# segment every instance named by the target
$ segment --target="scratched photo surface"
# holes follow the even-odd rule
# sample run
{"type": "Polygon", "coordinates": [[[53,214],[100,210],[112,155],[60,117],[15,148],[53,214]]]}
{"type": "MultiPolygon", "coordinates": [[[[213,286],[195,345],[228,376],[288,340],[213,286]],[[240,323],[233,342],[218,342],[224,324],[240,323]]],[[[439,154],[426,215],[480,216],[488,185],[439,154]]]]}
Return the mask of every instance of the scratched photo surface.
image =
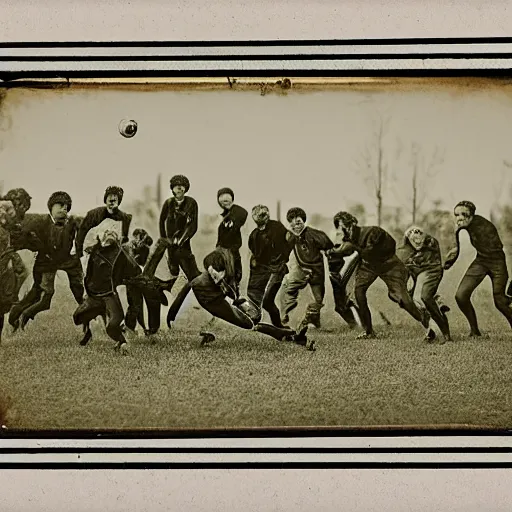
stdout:
{"type": "Polygon", "coordinates": [[[512,313],[508,269],[512,246],[512,86],[503,81],[357,80],[322,86],[322,80],[254,81],[232,80],[208,85],[72,85],[66,88],[13,88],[0,91],[0,310],[2,328],[0,350],[0,421],[7,429],[204,429],[262,427],[454,427],[511,428],[512,313]]]}

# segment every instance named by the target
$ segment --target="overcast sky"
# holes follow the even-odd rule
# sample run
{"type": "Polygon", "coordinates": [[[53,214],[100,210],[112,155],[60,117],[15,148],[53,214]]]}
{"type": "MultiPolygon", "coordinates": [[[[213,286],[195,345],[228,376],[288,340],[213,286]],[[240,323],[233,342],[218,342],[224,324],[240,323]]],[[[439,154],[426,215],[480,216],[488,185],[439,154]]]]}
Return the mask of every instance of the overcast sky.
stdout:
{"type": "Polygon", "coordinates": [[[437,176],[425,184],[426,208],[437,198],[450,207],[461,198],[473,200],[482,214],[487,215],[494,199],[509,201],[508,180],[502,180],[504,159],[512,160],[512,95],[503,91],[444,92],[436,91],[394,92],[390,90],[371,93],[342,91],[260,96],[259,92],[207,92],[92,90],[14,90],[9,91],[2,107],[0,125],[1,179],[5,188],[26,187],[33,196],[33,211],[46,211],[46,200],[54,190],[67,190],[74,199],[73,211],[80,213],[102,203],[103,189],[112,183],[124,187],[126,203],[139,196],[144,186],[155,184],[158,173],[162,173],[164,193],[169,193],[168,180],[174,173],[186,174],[192,182],[190,194],[197,199],[202,213],[217,213],[216,194],[218,188],[228,186],[235,190],[235,201],[248,208],[258,203],[266,203],[274,210],[277,199],[282,199],[283,209],[298,205],[309,211],[330,215],[354,202],[361,202],[374,212],[374,203],[362,176],[357,173],[357,163],[367,146],[374,140],[379,115],[390,119],[384,140],[384,158],[397,178],[391,182],[385,195],[385,204],[408,204],[411,166],[407,152],[414,141],[428,157],[437,146],[445,154],[437,176]],[[138,133],[132,140],[119,136],[118,123],[123,118],[135,119],[139,125],[138,133]],[[397,158],[397,147],[402,147],[401,157],[397,158]]]}

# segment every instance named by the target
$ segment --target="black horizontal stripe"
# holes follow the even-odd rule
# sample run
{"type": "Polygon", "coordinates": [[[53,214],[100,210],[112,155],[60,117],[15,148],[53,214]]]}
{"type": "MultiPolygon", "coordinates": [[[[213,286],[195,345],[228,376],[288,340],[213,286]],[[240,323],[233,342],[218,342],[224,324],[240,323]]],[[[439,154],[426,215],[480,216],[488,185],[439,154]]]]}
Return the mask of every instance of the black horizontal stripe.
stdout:
{"type": "Polygon", "coordinates": [[[149,62],[160,61],[164,62],[201,61],[209,62],[228,61],[295,61],[300,60],[329,61],[338,60],[342,61],[359,60],[396,60],[419,59],[423,60],[442,59],[480,59],[490,60],[492,59],[512,59],[512,52],[487,53],[483,52],[478,53],[461,52],[457,53],[413,53],[359,54],[353,53],[341,54],[288,54],[260,55],[256,54],[248,55],[150,55],[117,56],[111,55],[92,56],[90,55],[72,56],[0,56],[0,62],[88,62],[92,61],[103,62],[138,62],[145,61],[149,62]]]}
{"type": "Polygon", "coordinates": [[[102,453],[106,454],[113,453],[135,454],[146,453],[151,454],[155,453],[162,454],[266,454],[503,454],[512,453],[512,447],[398,447],[340,448],[288,447],[247,448],[212,447],[208,448],[188,447],[179,448],[155,447],[44,447],[36,448],[0,448],[0,454],[97,454],[102,453]]]}
{"type": "Polygon", "coordinates": [[[62,463],[49,462],[47,463],[0,463],[0,469],[25,469],[32,470],[36,469],[55,470],[108,470],[139,469],[143,470],[154,469],[190,469],[194,470],[205,469],[276,469],[280,470],[287,469],[316,469],[320,470],[331,469],[450,469],[505,469],[512,468],[512,463],[494,462],[466,463],[454,462],[441,463],[437,462],[427,463],[396,462],[360,463],[341,463],[335,462],[305,463],[271,463],[267,462],[261,463],[227,463],[223,462],[215,463],[171,463],[167,462],[157,463],[137,463],[133,462],[105,463],[66,462],[62,463]]]}
{"type": "Polygon", "coordinates": [[[310,77],[321,78],[403,78],[459,78],[464,79],[479,78],[508,80],[512,79],[512,68],[494,68],[490,69],[476,68],[447,69],[443,68],[432,68],[427,70],[422,67],[408,67],[404,69],[368,69],[326,70],[321,67],[304,70],[290,69],[285,66],[280,69],[235,70],[231,69],[189,70],[153,70],[149,69],[141,70],[52,70],[0,71],[0,88],[24,87],[41,88],[53,88],[66,87],[66,83],[43,83],[31,82],[30,79],[76,79],[85,78],[89,79],[116,78],[204,78],[217,77],[270,78],[274,77],[279,78],[285,77],[296,78],[310,77]]]}
{"type": "Polygon", "coordinates": [[[408,426],[402,428],[394,426],[389,428],[381,427],[356,428],[352,427],[312,427],[254,428],[239,429],[235,428],[217,429],[188,429],[108,430],[44,430],[4,429],[0,430],[0,438],[11,439],[115,439],[119,440],[128,439],[169,439],[262,438],[306,438],[317,437],[321,438],[336,437],[407,437],[439,437],[482,436],[491,437],[512,435],[512,429],[494,429],[476,426],[472,428],[468,427],[412,428],[408,426]]]}
{"type": "Polygon", "coordinates": [[[471,44],[505,44],[512,43],[512,37],[508,36],[490,37],[480,36],[482,37],[451,37],[401,38],[374,38],[366,39],[362,38],[348,39],[297,39],[244,40],[240,41],[235,40],[183,41],[147,41],[70,41],[0,42],[0,48],[84,48],[94,48],[103,47],[107,48],[118,47],[122,48],[135,47],[232,47],[236,46],[245,47],[271,46],[275,47],[284,46],[333,46],[396,45],[471,44]]]}

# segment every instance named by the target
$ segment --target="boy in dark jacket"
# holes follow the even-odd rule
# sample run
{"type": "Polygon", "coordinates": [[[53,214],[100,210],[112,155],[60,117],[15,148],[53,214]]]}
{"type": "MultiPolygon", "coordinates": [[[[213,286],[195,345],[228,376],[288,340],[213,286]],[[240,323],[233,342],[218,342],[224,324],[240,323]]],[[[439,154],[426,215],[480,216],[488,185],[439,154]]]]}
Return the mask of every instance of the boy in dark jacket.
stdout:
{"type": "Polygon", "coordinates": [[[386,283],[390,299],[404,309],[427,329],[426,339],[431,340],[435,337],[435,332],[429,328],[429,317],[427,313],[422,313],[415,304],[407,289],[408,273],[407,269],[395,254],[396,243],[392,236],[380,227],[374,226],[367,226],[359,227],[357,219],[348,212],[338,212],[337,217],[339,224],[345,235],[344,242],[336,252],[343,256],[352,254],[357,250],[361,258],[361,263],[356,272],[355,279],[355,296],[361,321],[365,330],[358,338],[370,338],[376,336],[373,329],[371,315],[367,301],[367,290],[379,277],[386,283]]]}
{"type": "MultiPolygon", "coordinates": [[[[16,188],[8,191],[3,200],[12,202],[15,212],[15,219],[10,223],[9,228],[12,247],[17,251],[25,248],[19,243],[22,230],[22,225],[25,219],[25,215],[31,206],[31,197],[25,189],[21,188],[16,188]]],[[[16,277],[16,287],[19,293],[23,284],[29,275],[29,271],[23,262],[18,252],[14,252],[11,257],[11,260],[16,277]]]]}
{"type": "Polygon", "coordinates": [[[445,305],[442,311],[437,302],[438,297],[437,292],[443,276],[442,258],[439,243],[435,238],[425,233],[423,229],[417,226],[412,226],[406,230],[403,241],[397,249],[397,255],[407,268],[414,284],[410,292],[413,299],[417,284],[421,282],[421,290],[419,290],[421,301],[433,320],[438,326],[446,342],[451,340],[449,324],[445,312],[449,310],[445,305]]]}
{"type": "Polygon", "coordinates": [[[232,189],[228,188],[221,188],[217,193],[218,204],[222,209],[222,220],[218,228],[217,248],[218,247],[230,250],[233,255],[235,263],[235,280],[237,287],[240,284],[243,273],[240,251],[242,244],[241,229],[245,224],[248,216],[248,212],[240,206],[234,203],[234,193],[232,189]]]}
{"type": "Polygon", "coordinates": [[[97,226],[106,219],[111,219],[115,221],[121,222],[122,228],[122,243],[127,243],[128,239],[129,231],[132,219],[132,215],[119,210],[124,194],[123,188],[116,186],[110,186],[105,189],[104,198],[105,205],[89,211],[82,221],[77,234],[76,241],[76,253],[80,259],[83,255],[83,248],[86,237],[89,231],[93,228],[97,226]]]}
{"type": "MultiPolygon", "coordinates": [[[[73,316],[75,325],[84,325],[86,333],[80,344],[85,346],[91,338],[89,323],[98,316],[107,317],[106,330],[109,337],[117,342],[116,349],[120,349],[123,354],[127,354],[127,342],[124,336],[122,325],[124,318],[123,308],[117,291],[118,287],[141,273],[140,268],[127,250],[122,247],[119,234],[115,227],[110,219],[101,223],[96,243],[87,250],[90,254],[85,277],[85,289],[87,293],[85,301],[78,307],[73,316]]],[[[136,295],[141,293],[136,289],[130,291],[136,295]]],[[[142,299],[138,297],[137,303],[142,306],[142,299]]]]}
{"type": "Polygon", "coordinates": [[[250,234],[248,244],[251,253],[250,268],[250,273],[247,292],[249,297],[259,308],[263,307],[269,314],[272,324],[278,327],[282,327],[279,310],[275,303],[275,299],[284,278],[288,271],[287,265],[292,247],[287,238],[288,231],[281,222],[270,219],[268,206],[258,205],[252,209],[252,217],[257,226],[250,234]]]}
{"type": "Polygon", "coordinates": [[[55,290],[55,279],[58,270],[66,271],[68,277],[70,288],[77,303],[81,304],[84,292],[82,266],[77,254],[73,254],[73,248],[80,221],[75,217],[68,215],[72,205],[71,197],[65,192],[59,191],[52,194],[47,203],[49,215],[32,215],[23,225],[23,231],[30,234],[36,242],[32,249],[38,251],[33,269],[34,284],[32,289],[27,295],[11,312],[9,321],[15,329],[20,325],[23,329],[30,319],[34,319],[39,312],[49,310],[55,290]]]}
{"type": "MultiPolygon", "coordinates": [[[[270,336],[280,341],[290,341],[303,346],[312,351],[316,349],[313,341],[306,338],[307,326],[298,333],[286,327],[277,327],[273,325],[261,322],[261,310],[252,302],[238,296],[235,286],[236,282],[234,275],[235,269],[234,258],[230,251],[222,248],[218,248],[204,258],[205,271],[188,283],[200,305],[214,317],[221,319],[231,324],[247,330],[254,330],[270,336]],[[227,302],[226,297],[232,298],[233,302],[227,302]]],[[[202,344],[208,343],[214,340],[215,336],[211,332],[201,331],[202,344]]],[[[175,304],[181,300],[179,293],[168,313],[174,318],[177,308],[175,304]]]]}
{"type": "Polygon", "coordinates": [[[333,248],[334,244],[323,231],[306,226],[307,215],[303,209],[295,207],[289,210],[286,217],[290,227],[287,238],[292,247],[297,262],[296,266],[292,267],[283,286],[282,307],[282,322],[285,326],[289,321],[289,314],[296,308],[299,292],[309,284],[315,301],[309,304],[303,324],[312,324],[320,328],[320,314],[325,294],[325,274],[323,253],[333,248]]]}
{"type": "MultiPolygon", "coordinates": [[[[134,332],[136,327],[137,321],[147,335],[150,329],[155,328],[155,316],[158,315],[158,319],[157,330],[160,320],[160,300],[156,299],[150,295],[145,295],[127,284],[126,290],[128,306],[125,317],[125,325],[130,331],[134,332]],[[143,301],[145,301],[148,311],[149,330],[146,328],[146,324],[144,320],[144,312],[143,301]]],[[[150,248],[153,244],[153,240],[144,229],[138,228],[133,231],[132,238],[128,243],[123,245],[123,247],[142,270],[148,259],[150,248]]]]}
{"type": "Polygon", "coordinates": [[[448,253],[444,266],[445,271],[450,269],[458,258],[460,250],[459,241],[459,234],[462,229],[467,230],[471,243],[478,253],[475,259],[470,265],[458,287],[455,298],[460,309],[467,319],[470,326],[470,337],[481,336],[475,311],[471,301],[471,296],[474,291],[488,275],[491,279],[495,306],[506,319],[512,328],[512,310],[509,306],[511,301],[506,295],[506,288],[508,280],[508,273],[503,245],[496,227],[488,220],[476,214],[476,208],[473,202],[467,201],[461,201],[455,206],[454,211],[457,228],[455,234],[454,246],[448,253]]]}
{"type": "Polygon", "coordinates": [[[329,279],[331,283],[335,305],[335,310],[348,325],[351,329],[355,328],[358,324],[353,310],[357,311],[357,307],[350,298],[346,288],[353,277],[358,266],[360,259],[357,254],[344,257],[336,253],[335,249],[341,245],[344,235],[339,222],[339,214],[336,214],[333,219],[333,223],[336,230],[333,241],[335,248],[326,252],[329,271],[329,279]]]}
{"type": "Polygon", "coordinates": [[[192,252],[191,245],[191,240],[198,230],[198,205],[195,199],[186,195],[190,188],[190,183],[187,177],[182,175],[174,175],[170,181],[170,188],[173,196],[165,201],[161,210],[159,225],[160,237],[168,240],[168,264],[171,278],[177,278],[181,267],[189,281],[201,273],[197,266],[195,257],[192,252]]]}

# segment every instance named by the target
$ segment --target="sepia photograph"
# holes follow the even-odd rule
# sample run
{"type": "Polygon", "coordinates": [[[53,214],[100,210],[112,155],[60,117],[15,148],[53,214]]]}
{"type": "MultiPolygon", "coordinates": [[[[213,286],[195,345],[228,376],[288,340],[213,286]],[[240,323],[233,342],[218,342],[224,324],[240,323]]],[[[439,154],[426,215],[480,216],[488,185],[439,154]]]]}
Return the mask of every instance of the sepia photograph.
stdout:
{"type": "Polygon", "coordinates": [[[512,114],[512,81],[500,78],[223,78],[42,81],[0,89],[0,423],[7,430],[237,429],[307,427],[353,429],[384,428],[503,429],[512,427],[510,396],[512,355],[512,286],[509,273],[512,251],[512,150],[509,139],[512,114]]]}

